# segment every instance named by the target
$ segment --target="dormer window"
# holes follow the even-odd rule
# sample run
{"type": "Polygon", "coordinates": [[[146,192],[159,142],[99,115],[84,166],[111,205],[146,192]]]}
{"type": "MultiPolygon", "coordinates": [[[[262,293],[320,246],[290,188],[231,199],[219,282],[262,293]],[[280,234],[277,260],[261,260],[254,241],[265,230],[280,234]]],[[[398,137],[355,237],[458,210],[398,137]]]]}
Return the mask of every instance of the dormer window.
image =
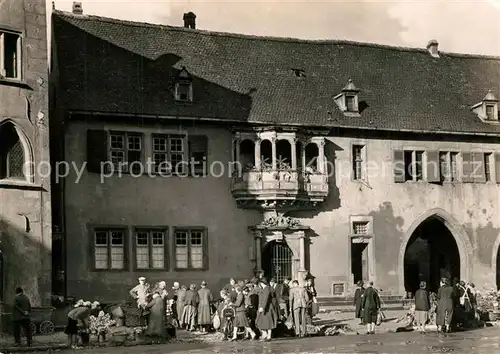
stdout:
{"type": "Polygon", "coordinates": [[[472,111],[484,122],[491,123],[498,123],[498,100],[491,90],[489,91],[482,101],[478,103],[472,107],[472,111]]]}
{"type": "Polygon", "coordinates": [[[188,71],[183,66],[176,78],[175,85],[175,100],[179,102],[193,102],[193,95],[192,78],[188,71]]]}
{"type": "Polygon", "coordinates": [[[491,120],[495,120],[495,105],[491,104],[487,104],[486,107],[486,119],[491,120]]]}
{"type": "Polygon", "coordinates": [[[346,107],[346,111],[349,112],[357,112],[356,105],[356,98],[355,96],[347,95],[345,97],[346,107]]]}
{"type": "Polygon", "coordinates": [[[337,95],[334,99],[339,109],[346,114],[353,116],[359,115],[359,102],[358,98],[359,88],[358,90],[350,78],[347,84],[342,90],[341,93],[337,95]]]}

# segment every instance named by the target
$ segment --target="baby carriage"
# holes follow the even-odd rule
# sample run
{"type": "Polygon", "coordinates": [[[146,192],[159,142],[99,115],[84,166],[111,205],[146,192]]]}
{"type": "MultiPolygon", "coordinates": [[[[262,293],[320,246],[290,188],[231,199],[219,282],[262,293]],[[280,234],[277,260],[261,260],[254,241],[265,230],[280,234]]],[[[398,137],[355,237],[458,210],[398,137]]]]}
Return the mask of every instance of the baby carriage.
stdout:
{"type": "MultiPolygon", "coordinates": [[[[222,319],[223,317],[225,322],[224,333],[224,337],[227,338],[232,338],[234,330],[234,326],[235,312],[234,308],[231,306],[226,306],[222,311],[222,319]]],[[[237,335],[245,334],[246,332],[244,328],[243,329],[243,330],[237,332],[237,335]]]]}

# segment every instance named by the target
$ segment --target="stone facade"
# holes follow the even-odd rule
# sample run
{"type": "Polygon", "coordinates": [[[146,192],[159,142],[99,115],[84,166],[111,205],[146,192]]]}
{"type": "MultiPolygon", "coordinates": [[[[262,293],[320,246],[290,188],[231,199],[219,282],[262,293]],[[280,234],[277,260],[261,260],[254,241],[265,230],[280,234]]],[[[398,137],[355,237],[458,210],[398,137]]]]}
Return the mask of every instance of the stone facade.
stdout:
{"type": "Polygon", "coordinates": [[[0,80],[0,139],[2,143],[1,155],[0,204],[0,220],[1,250],[3,258],[2,273],[3,299],[10,302],[17,286],[23,287],[35,306],[50,302],[51,284],[51,250],[52,246],[49,149],[48,104],[48,60],[45,0],[5,0],[0,3],[0,26],[2,53],[0,80]]]}

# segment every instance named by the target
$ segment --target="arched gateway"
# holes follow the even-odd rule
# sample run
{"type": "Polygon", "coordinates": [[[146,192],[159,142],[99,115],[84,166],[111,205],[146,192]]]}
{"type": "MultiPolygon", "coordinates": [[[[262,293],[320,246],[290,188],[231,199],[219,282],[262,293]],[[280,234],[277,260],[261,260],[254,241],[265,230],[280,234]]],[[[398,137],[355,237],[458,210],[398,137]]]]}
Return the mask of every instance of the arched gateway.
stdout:
{"type": "Polygon", "coordinates": [[[455,221],[453,217],[441,209],[433,209],[421,215],[409,228],[401,245],[399,256],[399,289],[402,294],[409,292],[414,293],[418,287],[418,283],[422,280],[427,282],[430,290],[436,291],[439,284],[439,279],[444,276],[469,280],[471,261],[472,246],[464,229],[455,221]]]}
{"type": "Polygon", "coordinates": [[[269,279],[273,278],[280,282],[281,282],[287,277],[293,277],[293,253],[289,246],[284,242],[270,241],[264,248],[262,255],[262,267],[265,276],[269,279]]]}

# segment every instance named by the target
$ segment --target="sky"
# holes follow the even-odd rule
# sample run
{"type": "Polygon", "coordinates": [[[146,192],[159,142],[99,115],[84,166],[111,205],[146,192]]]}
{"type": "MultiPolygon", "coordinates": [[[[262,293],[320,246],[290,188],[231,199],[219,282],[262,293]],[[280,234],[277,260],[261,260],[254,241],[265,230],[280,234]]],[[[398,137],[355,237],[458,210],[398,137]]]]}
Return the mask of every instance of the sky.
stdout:
{"type": "MultiPolygon", "coordinates": [[[[431,39],[437,39],[440,51],[500,56],[500,0],[469,0],[465,1],[439,0],[404,0],[394,1],[364,0],[325,0],[321,1],[261,0],[246,1],[236,0],[214,1],[208,0],[81,0],[84,14],[116,18],[135,21],[178,26],[183,26],[182,16],[184,12],[192,11],[197,15],[196,24],[198,29],[259,35],[311,39],[334,39],[358,41],[409,47],[424,48],[431,39]]],[[[73,1],[63,0],[55,0],[55,5],[58,10],[71,11],[73,1]]],[[[51,9],[51,0],[47,0],[49,12],[51,9]]]]}

